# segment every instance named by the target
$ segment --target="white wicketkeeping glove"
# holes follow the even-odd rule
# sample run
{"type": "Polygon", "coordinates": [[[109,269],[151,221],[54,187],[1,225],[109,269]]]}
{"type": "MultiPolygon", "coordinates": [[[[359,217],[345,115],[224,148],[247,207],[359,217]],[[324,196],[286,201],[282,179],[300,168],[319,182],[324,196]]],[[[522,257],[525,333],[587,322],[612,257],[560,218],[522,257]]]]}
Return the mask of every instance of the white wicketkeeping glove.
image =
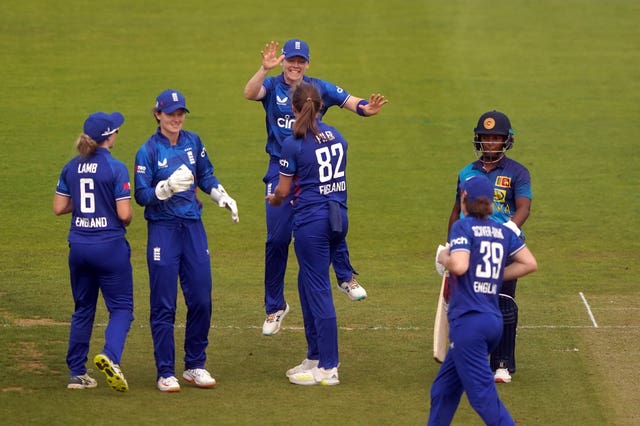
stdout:
{"type": "Polygon", "coordinates": [[[445,250],[450,246],[448,242],[447,241],[446,245],[440,245],[438,246],[435,258],[435,266],[437,273],[441,276],[443,276],[446,270],[445,266],[443,264],[439,263],[438,259],[441,252],[445,250]]]}
{"type": "Polygon", "coordinates": [[[231,211],[231,217],[233,222],[235,223],[239,222],[238,210],[236,201],[230,197],[224,188],[220,183],[217,188],[212,188],[210,194],[213,201],[217,203],[220,208],[226,208],[231,211]]]}
{"type": "Polygon", "coordinates": [[[169,198],[175,193],[182,192],[189,190],[194,181],[194,177],[191,171],[186,165],[182,164],[179,168],[174,171],[168,179],[158,182],[155,191],[157,197],[161,200],[165,200],[169,198]]]}
{"type": "Polygon", "coordinates": [[[521,233],[521,232],[520,228],[512,221],[510,220],[506,222],[505,221],[504,225],[513,231],[516,235],[516,236],[520,237],[521,233]]]}

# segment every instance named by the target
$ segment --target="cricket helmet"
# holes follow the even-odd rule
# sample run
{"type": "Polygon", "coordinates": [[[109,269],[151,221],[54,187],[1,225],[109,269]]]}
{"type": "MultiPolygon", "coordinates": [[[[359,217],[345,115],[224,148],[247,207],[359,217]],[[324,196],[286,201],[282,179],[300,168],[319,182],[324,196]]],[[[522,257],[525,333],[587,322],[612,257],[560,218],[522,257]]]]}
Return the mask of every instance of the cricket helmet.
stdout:
{"type": "Polygon", "coordinates": [[[492,110],[481,115],[478,121],[477,125],[474,129],[474,135],[473,144],[477,155],[482,158],[484,154],[490,154],[483,158],[489,162],[496,162],[500,160],[506,151],[512,148],[514,141],[514,136],[515,132],[511,127],[510,119],[504,113],[494,110],[492,110]],[[488,152],[484,152],[481,141],[481,135],[503,135],[505,139],[499,155],[497,159],[495,158],[496,151],[488,152]]]}

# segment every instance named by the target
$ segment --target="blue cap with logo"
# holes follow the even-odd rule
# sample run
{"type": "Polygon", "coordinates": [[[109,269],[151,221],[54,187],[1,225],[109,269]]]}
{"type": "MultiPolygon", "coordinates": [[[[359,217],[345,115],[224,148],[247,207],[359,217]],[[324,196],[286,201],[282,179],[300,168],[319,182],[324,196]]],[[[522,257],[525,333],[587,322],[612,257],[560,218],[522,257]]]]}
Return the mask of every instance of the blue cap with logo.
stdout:
{"type": "Polygon", "coordinates": [[[282,49],[282,54],[285,54],[285,59],[289,59],[298,56],[304,58],[308,63],[310,60],[309,47],[307,43],[299,39],[293,39],[287,41],[282,49]]]}
{"type": "Polygon", "coordinates": [[[109,114],[104,112],[95,112],[88,116],[84,123],[83,129],[85,134],[98,143],[102,142],[109,138],[109,136],[117,132],[119,128],[124,122],[124,116],[119,112],[114,112],[109,114]]]}
{"type": "Polygon", "coordinates": [[[511,127],[510,119],[503,113],[499,111],[493,110],[483,114],[479,119],[476,128],[474,129],[474,133],[480,135],[480,134],[489,135],[502,135],[507,136],[512,135],[516,132],[511,127]]]}
{"type": "Polygon", "coordinates": [[[183,109],[187,112],[191,112],[186,108],[186,100],[183,94],[176,90],[168,89],[157,95],[155,109],[162,112],[169,114],[179,109],[183,109]]]}
{"type": "Polygon", "coordinates": [[[460,190],[466,192],[466,199],[470,202],[476,201],[478,199],[483,197],[488,199],[489,201],[493,201],[494,195],[494,187],[488,178],[483,175],[477,175],[469,178],[460,184],[460,190]]]}

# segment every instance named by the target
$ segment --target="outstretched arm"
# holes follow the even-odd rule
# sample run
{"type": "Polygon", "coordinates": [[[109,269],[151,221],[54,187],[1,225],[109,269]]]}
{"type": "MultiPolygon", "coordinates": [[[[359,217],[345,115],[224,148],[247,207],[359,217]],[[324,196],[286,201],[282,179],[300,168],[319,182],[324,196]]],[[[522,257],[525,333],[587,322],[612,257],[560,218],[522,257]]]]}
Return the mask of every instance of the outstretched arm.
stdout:
{"type": "Polygon", "coordinates": [[[343,107],[362,116],[372,116],[377,114],[388,101],[384,96],[385,95],[377,94],[372,94],[368,101],[354,96],[350,96],[343,107]]]}
{"type": "Polygon", "coordinates": [[[279,43],[272,41],[266,44],[264,50],[260,51],[262,58],[262,64],[258,70],[247,83],[244,89],[244,97],[249,100],[259,100],[263,98],[265,94],[265,91],[262,85],[270,70],[282,63],[284,56],[283,54],[278,55],[279,43]]]}

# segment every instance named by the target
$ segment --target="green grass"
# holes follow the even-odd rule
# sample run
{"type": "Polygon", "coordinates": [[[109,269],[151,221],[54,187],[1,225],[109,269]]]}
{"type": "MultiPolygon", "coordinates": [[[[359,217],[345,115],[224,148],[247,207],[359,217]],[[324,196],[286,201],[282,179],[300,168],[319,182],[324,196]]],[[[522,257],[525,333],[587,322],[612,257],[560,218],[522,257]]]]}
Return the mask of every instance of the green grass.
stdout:
{"type": "MultiPolygon", "coordinates": [[[[332,0],[295,7],[289,2],[187,0],[183,2],[115,1],[89,4],[81,1],[6,0],[0,25],[0,64],[3,165],[0,169],[0,327],[0,404],[5,424],[209,424],[425,424],[429,408],[429,388],[439,366],[431,360],[431,333],[440,279],[433,270],[434,248],[444,240],[458,170],[474,159],[470,138],[478,116],[492,107],[507,112],[517,133],[512,156],[531,170],[534,188],[532,215],[526,226],[528,242],[539,261],[539,272],[521,280],[518,293],[521,316],[518,340],[518,371],[512,384],[498,387],[502,398],[520,425],[633,425],[639,423],[640,337],[638,278],[640,271],[640,156],[635,139],[640,132],[640,3],[635,1],[471,0],[389,2],[332,0]],[[87,115],[95,110],[120,111],[127,117],[113,153],[132,168],[135,152],[156,127],[149,111],[157,94],[168,87],[185,93],[191,112],[184,127],[201,135],[216,166],[216,173],[239,205],[241,222],[233,226],[227,213],[205,200],[204,220],[213,254],[214,308],[208,366],[220,383],[214,391],[183,387],[182,393],[168,396],[157,391],[148,316],[148,289],[145,257],[146,226],[140,206],[127,235],[133,249],[136,315],[121,364],[132,389],[127,395],[112,392],[99,375],[100,387],[87,392],[67,392],[66,343],[72,306],[66,261],[68,217],[56,218],[50,208],[59,169],[75,154],[73,144],[87,115]],[[311,75],[337,83],[359,97],[380,91],[391,100],[378,117],[365,119],[333,109],[325,117],[349,139],[350,252],[370,298],[355,304],[336,292],[341,358],[341,386],[302,388],[288,384],[283,372],[304,358],[305,345],[295,283],[297,266],[292,253],[285,291],[292,308],[282,333],[272,338],[261,337],[264,222],[262,176],[266,167],[264,119],[260,105],[242,99],[243,86],[260,64],[259,50],[271,39],[282,42],[291,37],[305,38],[311,45],[311,75]],[[586,296],[599,327],[593,327],[579,293],[586,296]]],[[[457,425],[482,424],[464,398],[453,422],[457,425]]],[[[101,350],[106,313],[100,306],[90,354],[101,350]]],[[[181,349],[185,308],[178,309],[177,347],[181,349]]]]}

